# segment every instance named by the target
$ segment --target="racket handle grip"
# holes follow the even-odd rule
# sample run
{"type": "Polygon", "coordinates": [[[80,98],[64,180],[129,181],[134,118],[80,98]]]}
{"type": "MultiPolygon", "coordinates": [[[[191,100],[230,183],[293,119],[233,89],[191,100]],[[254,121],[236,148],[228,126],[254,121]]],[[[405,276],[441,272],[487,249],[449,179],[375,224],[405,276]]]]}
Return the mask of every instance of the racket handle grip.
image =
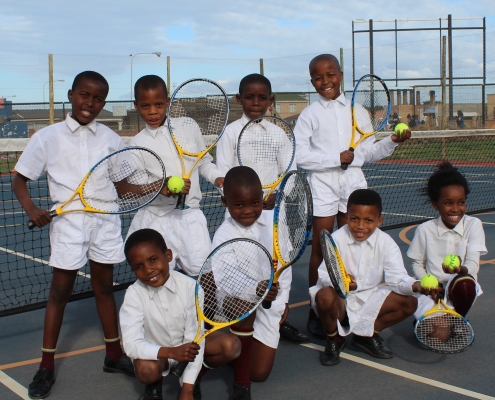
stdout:
{"type": "Polygon", "coordinates": [[[264,300],[262,303],[262,307],[265,309],[270,309],[272,304],[272,302],[267,300],[264,300]]]}
{"type": "MultiPolygon", "coordinates": [[[[341,165],[341,169],[343,170],[347,170],[349,165],[348,163],[344,163],[342,164],[341,165]]],[[[350,147],[349,150],[349,151],[354,152],[354,148],[350,147]]]]}
{"type": "Polygon", "coordinates": [[[180,362],[176,365],[170,369],[170,373],[179,378],[183,375],[185,368],[188,366],[189,362],[185,361],[187,362],[180,362]]]}
{"type": "MultiPolygon", "coordinates": [[[[29,230],[33,230],[36,226],[32,221],[30,221],[26,222],[26,224],[29,229],[29,230]]],[[[57,211],[55,210],[53,210],[49,212],[49,216],[52,218],[58,215],[57,211]]]]}
{"type": "Polygon", "coordinates": [[[186,206],[185,204],[186,196],[185,194],[180,194],[177,201],[175,209],[185,210],[186,206]]]}

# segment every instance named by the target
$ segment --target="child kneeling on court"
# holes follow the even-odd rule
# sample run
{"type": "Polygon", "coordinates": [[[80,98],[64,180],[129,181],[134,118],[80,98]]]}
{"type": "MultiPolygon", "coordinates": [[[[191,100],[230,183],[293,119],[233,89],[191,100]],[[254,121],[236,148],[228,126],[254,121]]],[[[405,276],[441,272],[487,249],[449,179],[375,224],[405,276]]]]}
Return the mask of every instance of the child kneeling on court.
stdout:
{"type": "Polygon", "coordinates": [[[396,324],[413,314],[417,306],[417,299],[411,294],[421,291],[420,283],[406,273],[399,247],[389,235],[378,229],[383,219],[381,215],[382,207],[381,198],[377,192],[367,189],[360,189],[353,192],[348,199],[347,212],[347,224],[331,235],[337,244],[343,264],[351,278],[350,293],[346,299],[339,297],[332,284],[324,261],[319,267],[317,284],[310,288],[311,301],[323,324],[327,335],[325,352],[320,355],[320,364],[327,366],[339,363],[339,355],[346,345],[345,336],[353,333],[352,345],[364,350],[374,357],[381,358],[393,358],[393,353],[383,345],[383,341],[379,334],[381,330],[396,324]],[[381,285],[383,279],[387,285],[381,285]]]}
{"type": "Polygon", "coordinates": [[[125,255],[138,280],[127,289],[123,305],[120,310],[120,322],[124,348],[133,361],[136,375],[139,380],[147,385],[142,400],[162,400],[162,380],[176,362],[190,362],[181,378],[182,388],[179,399],[201,399],[199,379],[207,370],[231,362],[239,356],[241,348],[239,340],[232,334],[221,332],[213,332],[199,345],[192,342],[198,329],[195,301],[195,281],[179,272],[170,270],[169,265],[173,256],[160,233],[151,229],[141,229],[131,234],[125,244],[125,255]]]}
{"type": "MultiPolygon", "coordinates": [[[[238,336],[242,344],[241,356],[232,363],[234,371],[234,384],[232,400],[251,400],[250,389],[252,381],[263,381],[267,379],[272,369],[280,335],[279,327],[286,319],[286,309],[285,305],[288,301],[290,282],[284,278],[285,270],[278,284],[272,286],[266,300],[273,301],[271,308],[267,309],[260,307],[249,317],[231,326],[231,332],[238,336]]],[[[259,177],[253,169],[245,166],[238,166],[229,170],[225,177],[223,203],[228,209],[230,214],[216,232],[211,246],[215,248],[226,241],[237,238],[245,238],[260,242],[269,252],[273,247],[273,214],[262,213],[263,209],[263,191],[259,177]]]]}

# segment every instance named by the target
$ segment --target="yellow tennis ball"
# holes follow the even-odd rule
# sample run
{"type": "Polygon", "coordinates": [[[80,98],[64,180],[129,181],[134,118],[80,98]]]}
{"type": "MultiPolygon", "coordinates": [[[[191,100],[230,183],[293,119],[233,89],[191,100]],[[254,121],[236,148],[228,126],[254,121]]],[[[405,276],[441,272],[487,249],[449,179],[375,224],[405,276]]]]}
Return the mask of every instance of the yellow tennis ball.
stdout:
{"type": "Polygon", "coordinates": [[[437,278],[434,275],[430,274],[426,274],[426,275],[422,277],[420,283],[423,288],[431,289],[434,288],[438,287],[439,283],[437,278]]]}
{"type": "Polygon", "coordinates": [[[185,185],[185,183],[183,179],[179,176],[174,176],[170,177],[167,183],[167,186],[169,190],[173,193],[179,193],[184,189],[185,185]]]}
{"type": "Polygon", "coordinates": [[[443,264],[452,270],[460,266],[459,256],[452,254],[447,254],[443,260],[443,264]]]}
{"type": "Polygon", "coordinates": [[[405,130],[409,130],[409,126],[407,124],[403,123],[400,123],[396,125],[394,129],[395,134],[400,136],[405,130]]]}

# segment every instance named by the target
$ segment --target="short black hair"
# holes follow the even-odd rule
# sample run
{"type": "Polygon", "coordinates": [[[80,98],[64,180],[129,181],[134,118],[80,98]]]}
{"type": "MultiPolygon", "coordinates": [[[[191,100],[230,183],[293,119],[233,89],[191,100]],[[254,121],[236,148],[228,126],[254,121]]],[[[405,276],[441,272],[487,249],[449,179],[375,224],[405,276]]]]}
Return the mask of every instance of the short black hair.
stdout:
{"type": "Polygon", "coordinates": [[[325,59],[336,62],[340,69],[340,65],[339,61],[334,55],[330,54],[320,54],[312,59],[309,64],[309,72],[311,77],[312,73],[312,72],[316,63],[322,60],[326,60],[325,59]]]}
{"type": "Polygon", "coordinates": [[[245,166],[236,166],[229,170],[225,176],[223,190],[226,197],[232,192],[233,188],[240,187],[247,188],[255,186],[261,188],[262,187],[261,182],[256,172],[252,168],[245,166]]]}
{"type": "Polygon", "coordinates": [[[352,205],[361,205],[374,206],[379,210],[379,214],[381,217],[382,209],[382,201],[380,195],[376,191],[369,189],[358,189],[351,193],[348,199],[347,207],[348,211],[352,205]]]}
{"type": "Polygon", "coordinates": [[[435,170],[429,178],[427,184],[421,191],[423,195],[427,196],[428,200],[432,202],[436,202],[439,200],[441,193],[441,189],[448,186],[459,186],[464,187],[466,198],[470,192],[468,183],[465,177],[448,161],[442,161],[437,165],[435,170]]]}
{"type": "Polygon", "coordinates": [[[160,88],[164,91],[165,97],[168,97],[168,92],[166,84],[164,80],[160,77],[156,75],[145,75],[140,78],[135,82],[134,89],[134,97],[137,101],[137,94],[140,89],[145,91],[160,88]]]}
{"type": "Polygon", "coordinates": [[[82,80],[86,79],[90,79],[98,81],[102,83],[106,88],[106,94],[108,95],[109,90],[109,86],[108,82],[101,74],[94,71],[84,71],[80,73],[74,78],[74,79],[71,90],[73,90],[74,91],[77,86],[82,80]]]}
{"type": "Polygon", "coordinates": [[[271,83],[268,78],[258,73],[254,73],[246,76],[240,81],[239,88],[239,95],[243,95],[242,94],[248,84],[259,83],[265,85],[269,90],[269,94],[271,95],[272,94],[272,90],[271,83]]]}
{"type": "Polygon", "coordinates": [[[145,229],[141,229],[134,232],[128,237],[125,243],[124,251],[126,258],[131,249],[137,246],[142,243],[151,243],[155,245],[163,252],[167,251],[167,247],[163,237],[160,233],[152,229],[147,228],[145,229]]]}

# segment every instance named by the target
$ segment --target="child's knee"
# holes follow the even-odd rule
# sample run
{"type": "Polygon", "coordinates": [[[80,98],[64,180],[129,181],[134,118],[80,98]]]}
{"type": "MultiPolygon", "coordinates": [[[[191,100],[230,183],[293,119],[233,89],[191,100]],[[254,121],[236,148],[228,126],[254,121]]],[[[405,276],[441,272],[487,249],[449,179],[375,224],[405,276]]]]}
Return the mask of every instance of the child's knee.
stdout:
{"type": "Polygon", "coordinates": [[[414,314],[418,306],[418,300],[416,297],[412,296],[408,296],[404,298],[403,306],[403,310],[405,314],[409,316],[410,315],[414,314]]]}
{"type": "Polygon", "coordinates": [[[325,287],[316,292],[315,300],[318,310],[323,313],[327,312],[334,308],[337,304],[337,296],[334,289],[329,287],[325,287]]]}
{"type": "Polygon", "coordinates": [[[150,360],[135,360],[139,362],[134,362],[135,372],[136,376],[140,382],[146,384],[150,384],[156,381],[160,377],[162,373],[159,362],[150,360]]]}
{"type": "Polygon", "coordinates": [[[271,372],[272,367],[266,366],[258,366],[254,372],[252,367],[250,374],[250,378],[252,382],[263,382],[267,380],[271,372]]]}
{"type": "Polygon", "coordinates": [[[222,346],[225,357],[231,361],[237,359],[240,355],[242,348],[241,343],[237,336],[233,335],[227,335],[224,341],[222,346]]]}

